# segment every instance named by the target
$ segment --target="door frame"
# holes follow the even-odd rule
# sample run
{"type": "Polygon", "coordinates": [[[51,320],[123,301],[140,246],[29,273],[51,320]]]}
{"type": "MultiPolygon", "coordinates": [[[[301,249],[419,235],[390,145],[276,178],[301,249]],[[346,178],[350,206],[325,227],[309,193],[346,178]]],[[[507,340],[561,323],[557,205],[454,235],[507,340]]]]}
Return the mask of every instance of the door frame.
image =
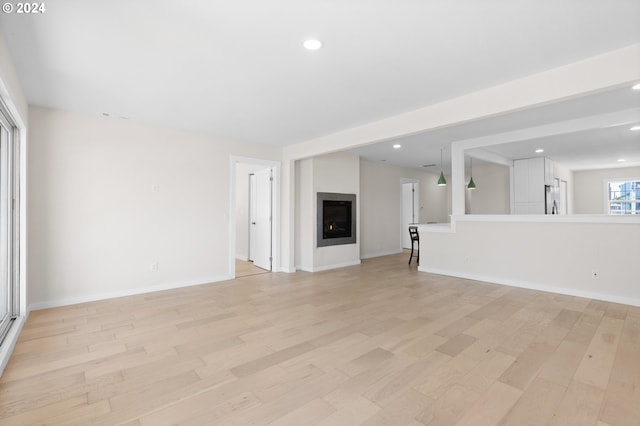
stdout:
{"type": "Polygon", "coordinates": [[[414,194],[414,199],[418,205],[417,212],[418,210],[418,220],[419,222],[420,208],[420,180],[413,178],[404,178],[404,177],[400,179],[399,190],[400,188],[400,222],[399,226],[401,231],[399,241],[400,253],[404,249],[403,245],[404,233],[409,231],[404,228],[403,220],[404,218],[404,210],[403,187],[404,184],[412,183],[417,185],[417,190],[414,194]]]}
{"type": "Polygon", "coordinates": [[[281,163],[278,161],[232,155],[230,158],[230,172],[229,211],[227,215],[229,228],[228,231],[228,254],[229,252],[228,266],[229,276],[235,278],[236,233],[236,189],[237,185],[236,174],[236,165],[239,163],[266,166],[273,169],[272,196],[272,235],[271,248],[273,260],[272,261],[272,272],[280,271],[280,249],[281,245],[280,234],[280,220],[281,216],[280,189],[281,163]]]}

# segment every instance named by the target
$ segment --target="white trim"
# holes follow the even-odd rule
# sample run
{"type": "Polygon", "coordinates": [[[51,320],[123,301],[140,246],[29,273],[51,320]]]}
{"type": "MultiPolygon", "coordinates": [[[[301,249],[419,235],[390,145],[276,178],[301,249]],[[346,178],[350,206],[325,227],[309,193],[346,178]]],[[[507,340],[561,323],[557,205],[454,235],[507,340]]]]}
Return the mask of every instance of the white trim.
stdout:
{"type": "Polygon", "coordinates": [[[75,297],[35,303],[29,305],[29,310],[36,310],[52,308],[83,303],[142,294],[193,286],[209,284],[222,281],[232,280],[235,276],[225,275],[214,277],[168,283],[158,285],[122,290],[99,294],[75,297]]]}
{"type": "Polygon", "coordinates": [[[524,222],[533,223],[601,223],[632,224],[640,224],[640,217],[632,215],[541,215],[462,215],[452,216],[452,224],[457,221],[486,222],[520,223],[524,222]]]}
{"type": "Polygon", "coordinates": [[[29,309],[26,309],[26,314],[15,319],[13,324],[11,325],[7,334],[0,348],[0,376],[1,376],[8,362],[19,337],[23,327],[28,317],[29,309]]]}
{"type": "Polygon", "coordinates": [[[361,259],[366,259],[380,257],[384,256],[400,254],[405,250],[403,249],[399,250],[393,250],[389,251],[381,252],[366,254],[361,254],[361,259]]]}
{"type": "Polygon", "coordinates": [[[236,254],[236,260],[242,261],[246,262],[249,261],[248,257],[240,254],[236,254]]]}
{"type": "Polygon", "coordinates": [[[360,265],[361,261],[357,259],[356,261],[352,261],[339,263],[335,264],[318,266],[317,267],[297,266],[296,268],[303,271],[310,272],[319,272],[346,267],[360,265]]]}
{"type": "Polygon", "coordinates": [[[577,224],[581,223],[604,224],[640,224],[640,215],[451,215],[451,223],[422,224],[418,225],[418,232],[437,233],[456,233],[456,222],[487,222],[510,223],[573,223],[577,224]]]}
{"type": "Polygon", "coordinates": [[[464,273],[448,270],[419,266],[417,271],[466,279],[509,286],[566,295],[617,303],[640,307],[640,299],[629,298],[615,295],[584,291],[568,288],[560,287],[538,283],[520,281],[496,277],[464,273]]]}
{"type": "Polygon", "coordinates": [[[455,222],[452,221],[451,223],[444,223],[424,224],[418,225],[418,231],[421,232],[446,233],[455,233],[456,229],[455,228],[455,222]]]}

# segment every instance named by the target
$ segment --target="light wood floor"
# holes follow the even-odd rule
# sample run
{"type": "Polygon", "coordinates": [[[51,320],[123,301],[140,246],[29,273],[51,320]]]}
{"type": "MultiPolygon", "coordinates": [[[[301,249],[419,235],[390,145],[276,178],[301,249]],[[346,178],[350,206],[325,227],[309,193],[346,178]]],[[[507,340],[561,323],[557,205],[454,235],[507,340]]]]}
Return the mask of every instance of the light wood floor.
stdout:
{"type": "Polygon", "coordinates": [[[270,271],[260,268],[254,265],[253,262],[237,260],[236,258],[235,265],[236,270],[235,273],[236,278],[244,277],[252,275],[270,273],[270,271]]]}
{"type": "Polygon", "coordinates": [[[0,383],[0,423],[4,425],[56,424],[109,425],[350,425],[580,425],[640,425],[640,308],[421,273],[407,264],[408,254],[365,260],[362,265],[319,273],[267,274],[250,276],[226,282],[32,312],[0,383]]]}

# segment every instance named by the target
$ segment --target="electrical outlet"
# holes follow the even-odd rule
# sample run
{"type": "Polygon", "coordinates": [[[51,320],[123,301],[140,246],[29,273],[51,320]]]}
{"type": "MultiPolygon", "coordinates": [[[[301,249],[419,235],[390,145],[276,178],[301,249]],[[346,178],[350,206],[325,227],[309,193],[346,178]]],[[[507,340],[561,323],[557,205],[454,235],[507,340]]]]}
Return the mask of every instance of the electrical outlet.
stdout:
{"type": "Polygon", "coordinates": [[[599,270],[595,269],[593,269],[591,274],[592,278],[593,279],[597,280],[600,279],[600,275],[599,270]]]}
{"type": "Polygon", "coordinates": [[[159,263],[157,262],[155,262],[150,265],[150,270],[153,272],[158,272],[159,268],[159,263]]]}

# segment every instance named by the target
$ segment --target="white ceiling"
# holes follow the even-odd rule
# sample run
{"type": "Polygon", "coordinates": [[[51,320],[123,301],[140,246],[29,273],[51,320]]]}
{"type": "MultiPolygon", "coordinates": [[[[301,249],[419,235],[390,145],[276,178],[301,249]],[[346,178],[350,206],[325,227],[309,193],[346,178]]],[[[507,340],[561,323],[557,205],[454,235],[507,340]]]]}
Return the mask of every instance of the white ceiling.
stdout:
{"type": "MultiPolygon", "coordinates": [[[[0,14],[0,26],[15,63],[30,104],[96,114],[107,113],[137,121],[205,133],[243,141],[280,145],[297,143],[407,111],[640,42],[640,0],[462,0],[446,1],[424,0],[277,0],[191,1],[165,0],[57,0],[46,3],[46,12],[41,15],[0,14]],[[302,49],[302,40],[315,36],[324,42],[324,49],[313,52],[302,49]]],[[[522,126],[533,126],[559,117],[553,114],[582,115],[598,107],[578,102],[555,110],[540,110],[532,115],[524,112],[431,133],[428,143],[421,142],[423,135],[406,138],[402,145],[416,144],[416,152],[403,151],[416,163],[439,162],[439,147],[457,138],[477,137],[522,126]]],[[[363,149],[362,155],[373,157],[385,146],[363,149]]],[[[620,104],[638,106],[637,100],[613,100],[616,109],[620,104]]],[[[510,155],[510,148],[504,147],[502,155],[510,155]]],[[[596,137],[576,135],[580,140],[596,137]]]]}
{"type": "Polygon", "coordinates": [[[511,161],[515,159],[539,156],[547,156],[570,170],[640,166],[640,131],[630,131],[631,126],[640,124],[640,90],[632,90],[630,86],[625,86],[556,103],[514,112],[481,120],[387,141],[350,150],[351,152],[371,161],[412,168],[435,164],[425,170],[435,173],[440,173],[440,147],[444,148],[443,165],[445,172],[450,171],[450,147],[452,142],[480,138],[490,142],[494,139],[500,141],[506,135],[509,142],[469,151],[469,156],[476,158],[492,158],[487,152],[498,155],[503,160],[511,161]],[[533,132],[523,132],[525,137],[508,136],[518,131],[565,123],[567,128],[560,126],[554,134],[542,137],[533,132]],[[587,130],[582,129],[577,122],[582,121],[589,123],[605,116],[607,125],[595,123],[587,130]],[[401,144],[401,149],[394,149],[393,144],[401,144]],[[535,153],[536,149],[544,149],[544,153],[535,153]]]}

